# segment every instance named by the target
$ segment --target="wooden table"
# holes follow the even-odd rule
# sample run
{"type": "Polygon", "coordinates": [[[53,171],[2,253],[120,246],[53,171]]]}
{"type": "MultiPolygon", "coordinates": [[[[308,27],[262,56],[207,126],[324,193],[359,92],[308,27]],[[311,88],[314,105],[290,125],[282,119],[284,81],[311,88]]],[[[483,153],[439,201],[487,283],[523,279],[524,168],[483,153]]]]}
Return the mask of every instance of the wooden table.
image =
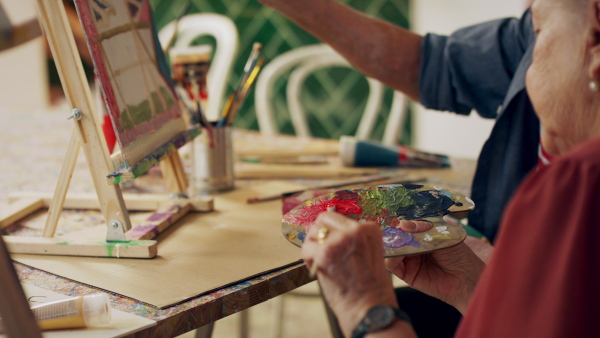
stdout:
{"type": "MultiPolygon", "coordinates": [[[[211,323],[299,287],[311,281],[303,264],[300,263],[209,293],[165,309],[158,309],[118,295],[111,296],[111,303],[114,308],[156,321],[156,326],[134,333],[135,337],[172,337],[211,323]]],[[[71,124],[63,123],[67,114],[62,112],[43,113],[29,112],[22,114],[9,114],[0,111],[0,136],[5,145],[0,156],[1,166],[14,170],[4,170],[0,177],[0,207],[6,203],[7,193],[14,189],[26,189],[50,192],[54,189],[55,179],[60,167],[61,155],[68,140],[71,124]],[[41,158],[46,161],[43,167],[33,160],[41,158]],[[38,130],[34,138],[28,130],[38,130]],[[31,156],[32,152],[40,156],[31,156]]],[[[413,177],[426,177],[429,183],[442,185],[462,193],[468,194],[475,164],[468,160],[454,160],[452,169],[439,169],[402,171],[413,177]]],[[[17,263],[15,267],[22,283],[28,283],[66,295],[72,296],[94,293],[97,289],[17,263]]],[[[77,192],[89,192],[92,188],[80,182],[85,182],[85,167],[82,165],[77,168],[71,189],[77,192]],[[76,179],[76,175],[84,178],[76,179]]],[[[238,181],[239,185],[256,183],[257,179],[238,181]]],[[[308,185],[316,184],[316,180],[298,180],[308,185]]],[[[150,187],[150,190],[160,190],[164,188],[150,187]]]]}

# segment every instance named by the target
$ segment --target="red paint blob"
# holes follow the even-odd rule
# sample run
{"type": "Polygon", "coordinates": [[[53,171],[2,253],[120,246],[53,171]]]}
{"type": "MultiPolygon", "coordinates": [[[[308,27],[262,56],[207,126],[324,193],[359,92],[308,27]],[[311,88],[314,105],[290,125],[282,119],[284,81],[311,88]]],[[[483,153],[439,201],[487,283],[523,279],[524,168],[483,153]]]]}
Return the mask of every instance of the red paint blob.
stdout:
{"type": "Polygon", "coordinates": [[[362,208],[358,206],[356,200],[341,200],[337,198],[332,198],[334,199],[326,200],[323,204],[318,205],[322,211],[326,211],[330,207],[335,207],[335,211],[341,214],[346,215],[353,213],[353,214],[360,215],[362,212],[362,208]]]}
{"type": "Polygon", "coordinates": [[[357,191],[349,190],[340,190],[335,193],[336,199],[340,200],[344,200],[359,201],[361,198],[357,191]]]}
{"type": "Polygon", "coordinates": [[[305,206],[285,215],[283,220],[289,223],[303,226],[307,229],[315,223],[317,216],[323,212],[327,211],[328,207],[334,207],[336,212],[344,215],[353,214],[360,215],[362,212],[362,208],[357,205],[356,201],[348,200],[342,200],[335,198],[331,199],[320,200],[321,203],[305,206]]]}

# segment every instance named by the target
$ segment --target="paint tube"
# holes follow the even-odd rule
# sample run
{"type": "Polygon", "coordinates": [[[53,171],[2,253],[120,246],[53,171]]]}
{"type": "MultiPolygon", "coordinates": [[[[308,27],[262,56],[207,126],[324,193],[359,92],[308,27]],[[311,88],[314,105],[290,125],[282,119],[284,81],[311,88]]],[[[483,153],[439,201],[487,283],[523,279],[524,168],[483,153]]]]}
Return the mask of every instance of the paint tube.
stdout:
{"type": "Polygon", "coordinates": [[[340,137],[340,149],[339,153],[344,165],[352,167],[379,166],[426,168],[433,168],[450,167],[450,162],[448,156],[420,151],[404,145],[388,146],[374,141],[358,140],[352,137],[346,136],[340,137]]]}
{"type": "Polygon", "coordinates": [[[76,328],[80,328],[90,326],[99,326],[107,324],[111,319],[109,298],[107,294],[103,293],[82,296],[55,301],[39,305],[31,308],[41,330],[76,328]]]}

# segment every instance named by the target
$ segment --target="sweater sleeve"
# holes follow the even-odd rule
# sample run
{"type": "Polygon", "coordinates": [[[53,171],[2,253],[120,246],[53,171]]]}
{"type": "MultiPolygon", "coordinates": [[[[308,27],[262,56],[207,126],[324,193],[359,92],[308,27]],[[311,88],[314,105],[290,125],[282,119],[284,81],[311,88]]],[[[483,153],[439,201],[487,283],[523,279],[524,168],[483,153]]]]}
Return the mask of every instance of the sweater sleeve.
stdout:
{"type": "MultiPolygon", "coordinates": [[[[600,199],[597,194],[600,183],[600,160],[596,160],[600,154],[596,150],[596,154],[588,152],[578,158],[558,161],[534,174],[520,187],[505,214],[495,252],[479,283],[467,313],[459,329],[458,337],[600,337],[600,327],[597,323],[597,310],[600,299],[600,246],[596,242],[600,237],[600,228],[596,211],[600,211],[600,199]]],[[[598,149],[600,142],[595,142],[598,149]]]]}

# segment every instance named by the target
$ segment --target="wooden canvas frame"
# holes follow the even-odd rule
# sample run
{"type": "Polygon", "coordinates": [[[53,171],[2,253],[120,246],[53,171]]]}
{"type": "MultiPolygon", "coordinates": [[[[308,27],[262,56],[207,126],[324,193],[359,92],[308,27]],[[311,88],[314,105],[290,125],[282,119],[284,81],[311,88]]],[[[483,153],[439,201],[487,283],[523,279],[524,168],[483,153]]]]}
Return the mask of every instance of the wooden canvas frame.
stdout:
{"type": "MultiPolygon", "coordinates": [[[[49,43],[61,80],[66,97],[72,110],[71,116],[75,125],[53,197],[45,196],[20,195],[0,216],[0,229],[41,208],[48,207],[48,216],[42,237],[3,236],[10,252],[22,253],[130,258],[151,258],[157,255],[157,243],[153,239],[169,226],[191,211],[209,211],[213,209],[212,197],[190,199],[186,198],[172,199],[170,195],[132,195],[124,197],[118,184],[123,179],[116,180],[107,176],[116,170],[115,161],[109,156],[108,149],[97,120],[90,89],[87,83],[81,62],[62,2],[54,0],[36,0],[40,20],[49,43]],[[91,239],[69,240],[53,237],[62,208],[77,208],[100,208],[107,225],[106,240],[91,239]],[[96,196],[74,196],[67,198],[67,192],[80,148],[82,148],[93,180],[96,196]],[[145,223],[132,229],[128,210],[152,210],[158,209],[145,223]]],[[[150,161],[143,162],[146,167],[160,161],[171,193],[180,195],[188,186],[177,150],[182,143],[198,134],[198,130],[193,130],[183,135],[170,140],[165,140],[165,144],[157,149],[158,155],[152,155],[150,161]]]]}

